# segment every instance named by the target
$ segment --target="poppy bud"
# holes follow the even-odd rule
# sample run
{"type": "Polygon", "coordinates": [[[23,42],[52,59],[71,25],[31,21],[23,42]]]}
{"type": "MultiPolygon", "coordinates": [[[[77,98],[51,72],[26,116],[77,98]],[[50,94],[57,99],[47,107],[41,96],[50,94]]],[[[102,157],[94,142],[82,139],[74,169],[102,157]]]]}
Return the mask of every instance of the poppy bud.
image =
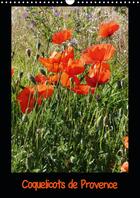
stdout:
{"type": "Polygon", "coordinates": [[[29,49],[26,49],[26,52],[29,58],[31,55],[31,49],[27,48],[29,49]]]}
{"type": "Polygon", "coordinates": [[[123,88],[123,81],[121,80],[120,79],[117,83],[117,85],[119,89],[123,88]]]}
{"type": "Polygon", "coordinates": [[[14,50],[11,55],[12,60],[15,54],[14,50]]]}
{"type": "Polygon", "coordinates": [[[19,72],[19,75],[18,76],[20,80],[23,76],[23,72],[19,72]]]}
{"type": "Polygon", "coordinates": [[[46,76],[46,71],[44,69],[40,69],[40,72],[44,75],[46,76]]]}
{"type": "Polygon", "coordinates": [[[36,47],[38,51],[39,50],[41,46],[41,44],[38,40],[36,47]]]}
{"type": "Polygon", "coordinates": [[[28,76],[29,80],[31,80],[36,86],[36,82],[35,79],[33,75],[29,74],[28,76]]]}
{"type": "Polygon", "coordinates": [[[96,95],[96,100],[99,101],[101,100],[101,96],[100,95],[96,95]]]}
{"type": "Polygon", "coordinates": [[[45,53],[43,52],[41,52],[42,56],[45,57],[45,53]]]}
{"type": "Polygon", "coordinates": [[[36,59],[37,61],[40,56],[38,53],[36,56],[36,59]]]}
{"type": "Polygon", "coordinates": [[[26,88],[24,86],[20,85],[18,86],[22,89],[26,88]]]}

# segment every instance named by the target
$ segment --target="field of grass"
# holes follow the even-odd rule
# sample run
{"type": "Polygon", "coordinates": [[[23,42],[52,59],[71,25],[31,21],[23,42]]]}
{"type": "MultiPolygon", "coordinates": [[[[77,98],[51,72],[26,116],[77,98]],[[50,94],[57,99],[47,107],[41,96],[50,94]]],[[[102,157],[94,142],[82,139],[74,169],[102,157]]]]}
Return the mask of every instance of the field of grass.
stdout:
{"type": "Polygon", "coordinates": [[[12,7],[12,67],[14,71],[11,88],[12,94],[11,101],[12,105],[11,114],[12,118],[11,123],[12,127],[11,132],[12,137],[11,142],[12,149],[11,154],[12,159],[11,168],[12,172],[91,172],[95,173],[102,172],[121,172],[121,165],[128,160],[128,149],[124,148],[123,137],[128,135],[128,11],[126,7],[58,7],[12,7]],[[73,36],[69,44],[73,45],[74,49],[75,57],[79,58],[81,53],[88,47],[94,44],[109,43],[113,45],[116,50],[113,58],[109,60],[111,71],[111,77],[108,82],[97,86],[94,94],[82,95],[77,94],[64,87],[59,82],[55,87],[54,92],[51,98],[43,100],[42,105],[35,108],[29,113],[22,113],[17,98],[18,94],[22,91],[23,87],[34,85],[33,81],[35,77],[42,68],[49,76],[49,72],[42,66],[38,60],[39,56],[49,57],[52,52],[56,50],[62,50],[65,45],[56,45],[51,42],[51,38],[53,34],[65,28],[73,30],[73,36]],[[99,25],[103,22],[113,21],[117,22],[121,27],[110,37],[98,39],[99,25]]]}

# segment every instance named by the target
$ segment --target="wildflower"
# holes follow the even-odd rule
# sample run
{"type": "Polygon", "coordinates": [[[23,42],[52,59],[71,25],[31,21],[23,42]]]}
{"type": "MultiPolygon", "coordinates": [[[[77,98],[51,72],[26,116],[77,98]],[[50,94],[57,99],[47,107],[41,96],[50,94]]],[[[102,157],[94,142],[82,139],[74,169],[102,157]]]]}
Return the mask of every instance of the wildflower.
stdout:
{"type": "Polygon", "coordinates": [[[107,23],[102,23],[99,28],[99,37],[105,38],[106,37],[113,35],[115,31],[116,32],[119,28],[119,24],[115,23],[117,22],[112,21],[107,23]]]}
{"type": "Polygon", "coordinates": [[[71,39],[70,43],[73,47],[74,46],[78,44],[78,40],[74,38],[72,39],[71,39]]]}
{"type": "Polygon", "coordinates": [[[111,44],[96,44],[98,45],[93,45],[89,47],[82,53],[81,60],[84,61],[85,64],[92,64],[98,62],[107,61],[114,55],[115,49],[111,44]]]}
{"type": "Polygon", "coordinates": [[[55,74],[50,76],[46,76],[42,74],[39,74],[35,76],[35,79],[36,83],[43,84],[49,83],[50,84],[57,84],[60,78],[60,75],[59,74],[55,74]]]}
{"type": "Polygon", "coordinates": [[[76,75],[71,75],[71,76],[65,72],[63,72],[60,79],[62,86],[69,88],[71,87],[72,83],[76,84],[80,84],[80,81],[76,75]]]}
{"type": "Polygon", "coordinates": [[[56,73],[61,71],[61,66],[60,62],[62,54],[58,52],[53,52],[51,56],[49,57],[51,58],[39,57],[39,59],[38,59],[41,64],[45,67],[46,67],[49,72],[53,72],[56,73]]]}
{"type": "Polygon", "coordinates": [[[82,61],[80,60],[75,60],[69,59],[67,66],[65,68],[65,72],[71,76],[73,75],[77,75],[83,73],[85,69],[85,68],[82,61]]]}
{"type": "Polygon", "coordinates": [[[54,16],[59,17],[61,16],[61,13],[56,10],[53,10],[53,12],[54,16]]]}
{"type": "Polygon", "coordinates": [[[73,88],[71,90],[76,93],[82,95],[86,95],[90,93],[90,91],[93,95],[94,94],[95,88],[92,88],[88,85],[84,84],[80,84],[78,85],[77,85],[73,88]]]}
{"type": "Polygon", "coordinates": [[[129,140],[128,136],[124,136],[123,139],[123,143],[126,149],[128,149],[129,145],[129,140]]]}
{"type": "Polygon", "coordinates": [[[57,9],[58,8],[56,8],[52,6],[52,7],[49,8],[52,9],[54,16],[58,17],[62,15],[61,14],[57,9]]]}
{"type": "Polygon", "coordinates": [[[34,78],[36,82],[36,83],[40,83],[43,84],[47,82],[47,77],[46,76],[42,74],[39,74],[34,77],[34,78]]]}
{"type": "Polygon", "coordinates": [[[111,77],[111,73],[109,64],[103,62],[101,63],[97,63],[92,65],[89,70],[88,74],[85,77],[85,81],[86,79],[87,84],[93,87],[94,87],[98,84],[103,84],[109,81],[110,77],[111,77]]]}
{"type": "Polygon", "coordinates": [[[27,11],[26,9],[22,15],[22,18],[25,19],[28,17],[29,13],[27,11]]]}
{"type": "Polygon", "coordinates": [[[69,60],[70,59],[74,59],[74,48],[72,46],[68,46],[68,48],[67,48],[62,52],[62,56],[61,61],[63,64],[67,64],[69,60]]]}
{"type": "Polygon", "coordinates": [[[70,46],[62,52],[58,52],[54,51],[49,58],[42,57],[38,57],[40,58],[38,59],[41,64],[48,69],[49,72],[53,72],[56,73],[63,71],[64,68],[67,64],[70,58],[73,59],[74,59],[74,48],[71,46],[70,46]]]}
{"type": "Polygon", "coordinates": [[[28,24],[28,28],[29,28],[33,30],[36,25],[36,22],[33,20],[32,19],[29,25],[28,24]]]}
{"type": "Polygon", "coordinates": [[[14,68],[11,68],[11,76],[15,75],[14,74],[14,68]]]}
{"type": "Polygon", "coordinates": [[[58,83],[60,79],[60,75],[59,74],[55,74],[47,77],[47,82],[50,84],[57,84],[58,83]]]}
{"type": "Polygon", "coordinates": [[[72,31],[70,30],[66,30],[68,29],[64,30],[63,30],[59,32],[53,34],[52,38],[52,42],[56,44],[61,44],[66,41],[70,39],[71,39],[72,35],[72,31]]]}
{"type": "Polygon", "coordinates": [[[27,110],[27,113],[29,113],[33,110],[35,103],[35,98],[33,97],[34,93],[34,89],[31,87],[25,87],[19,94],[17,97],[17,99],[20,105],[21,110],[24,114],[27,110]]]}
{"type": "Polygon", "coordinates": [[[42,100],[45,99],[46,99],[52,96],[52,95],[54,91],[54,87],[52,85],[48,85],[42,84],[44,85],[37,85],[36,89],[37,89],[38,94],[38,98],[37,101],[38,105],[41,105],[42,104],[42,100]]]}
{"type": "Polygon", "coordinates": [[[97,101],[100,101],[101,99],[101,97],[98,93],[95,97],[97,101]]]}
{"type": "Polygon", "coordinates": [[[129,165],[128,161],[127,161],[123,163],[121,167],[121,172],[128,172],[129,165]]]}
{"type": "Polygon", "coordinates": [[[39,105],[43,104],[42,103],[42,100],[52,96],[54,89],[52,85],[38,84],[40,85],[33,86],[35,87],[30,87],[28,86],[23,89],[19,94],[17,97],[18,102],[19,102],[22,113],[30,113],[33,109],[34,108],[36,103],[39,105]]]}
{"type": "Polygon", "coordinates": [[[85,13],[85,17],[89,20],[92,20],[93,18],[92,14],[88,13],[85,13]]]}

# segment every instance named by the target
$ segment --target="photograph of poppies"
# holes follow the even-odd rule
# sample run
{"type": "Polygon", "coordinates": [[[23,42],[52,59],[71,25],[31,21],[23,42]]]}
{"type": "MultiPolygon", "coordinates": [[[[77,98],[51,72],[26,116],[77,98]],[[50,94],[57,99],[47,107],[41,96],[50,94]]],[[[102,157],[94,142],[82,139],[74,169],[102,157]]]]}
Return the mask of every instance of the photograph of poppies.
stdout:
{"type": "Polygon", "coordinates": [[[18,173],[41,173],[60,172],[69,173],[73,172],[80,173],[119,173],[128,172],[128,152],[129,142],[128,119],[128,8],[123,6],[95,7],[58,7],[34,6],[32,7],[12,7],[12,40],[11,63],[11,102],[12,106],[11,111],[11,171],[18,173]]]}

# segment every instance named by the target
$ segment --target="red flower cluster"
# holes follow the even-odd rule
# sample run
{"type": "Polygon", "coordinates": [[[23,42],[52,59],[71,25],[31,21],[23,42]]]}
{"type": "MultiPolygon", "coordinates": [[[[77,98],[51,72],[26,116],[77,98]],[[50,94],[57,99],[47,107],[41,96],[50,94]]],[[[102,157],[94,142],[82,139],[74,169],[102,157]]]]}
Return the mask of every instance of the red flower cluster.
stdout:
{"type": "MultiPolygon", "coordinates": [[[[55,51],[51,54],[49,58],[39,57],[38,61],[46,68],[48,72],[52,73],[48,76],[41,74],[35,75],[34,79],[37,84],[32,87],[28,86],[23,89],[19,94],[17,98],[19,102],[21,109],[23,113],[27,113],[31,112],[35,105],[41,105],[42,100],[52,96],[54,89],[55,85],[60,82],[62,86],[78,94],[85,95],[90,94],[88,93],[94,94],[96,88],[98,84],[103,84],[109,81],[111,76],[110,65],[106,62],[111,59],[115,52],[115,48],[110,44],[99,44],[95,45],[92,45],[82,52],[80,59],[75,59],[74,48],[70,45],[64,50],[60,52],[55,51]]],[[[52,35],[52,43],[57,44],[61,44],[72,38],[72,30],[63,30],[52,35]]],[[[116,29],[110,30],[112,26],[108,25],[104,29],[102,25],[99,32],[99,35],[106,31],[111,32],[111,33],[105,35],[108,36],[116,29]]]]}
{"type": "MultiPolygon", "coordinates": [[[[93,94],[95,89],[98,84],[102,84],[107,82],[110,78],[111,75],[110,68],[109,64],[107,62],[113,55],[115,51],[115,48],[110,44],[98,44],[96,45],[88,47],[83,53],[82,53],[80,58],[75,60],[74,57],[74,51],[73,47],[70,46],[62,52],[53,52],[50,58],[46,58],[42,57],[39,58],[40,63],[50,72],[57,73],[58,75],[59,76],[54,75],[53,77],[57,76],[55,77],[56,81],[55,81],[57,84],[57,80],[61,82],[62,86],[67,88],[73,91],[78,94],[81,94],[86,95],[91,92],[93,94]],[[86,64],[90,65],[88,72],[85,74],[84,78],[86,83],[84,84],[80,81],[79,75],[83,73],[86,69],[86,64]]],[[[46,79],[47,82],[47,76],[45,79],[46,79]]]]}

